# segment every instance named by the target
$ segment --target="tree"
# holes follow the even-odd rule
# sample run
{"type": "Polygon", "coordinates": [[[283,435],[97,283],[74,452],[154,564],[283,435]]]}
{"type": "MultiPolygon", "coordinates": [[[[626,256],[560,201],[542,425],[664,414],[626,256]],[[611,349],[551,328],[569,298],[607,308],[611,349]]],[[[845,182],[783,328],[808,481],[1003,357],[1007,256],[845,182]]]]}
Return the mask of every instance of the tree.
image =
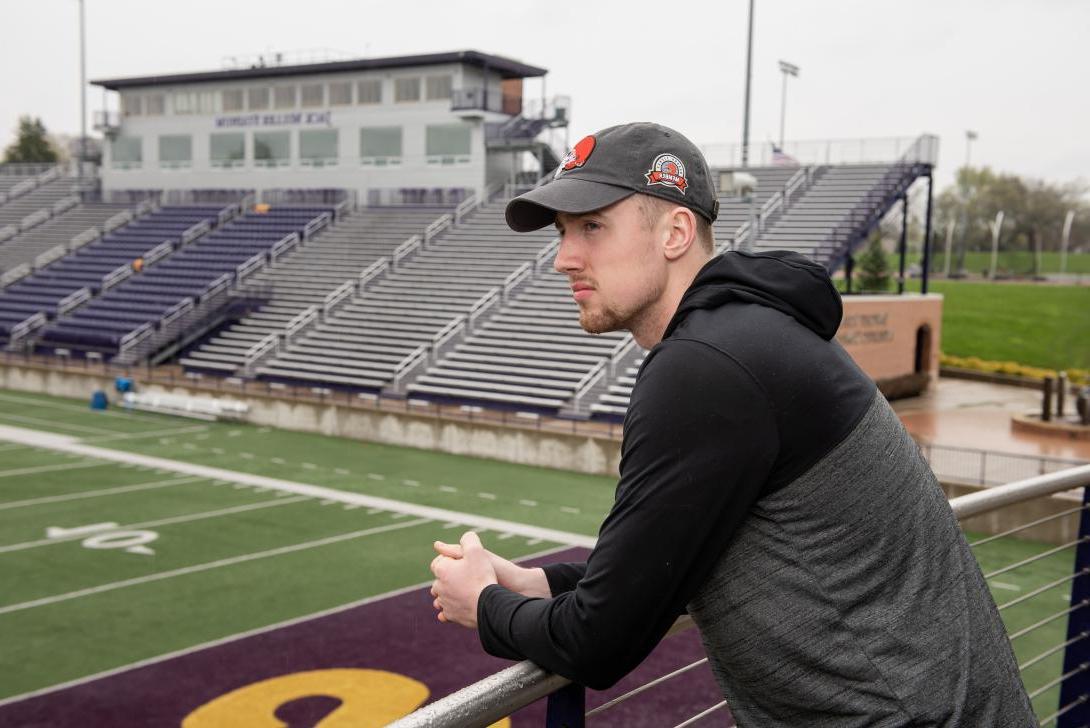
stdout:
{"type": "Polygon", "coordinates": [[[57,154],[48,139],[46,130],[40,119],[27,116],[20,117],[16,140],[5,149],[4,163],[55,163],[58,159],[57,154]]]}
{"type": "Polygon", "coordinates": [[[873,291],[884,292],[888,290],[891,277],[886,253],[882,246],[881,235],[877,233],[871,235],[867,249],[859,259],[858,263],[859,271],[860,288],[864,291],[873,291]]]}

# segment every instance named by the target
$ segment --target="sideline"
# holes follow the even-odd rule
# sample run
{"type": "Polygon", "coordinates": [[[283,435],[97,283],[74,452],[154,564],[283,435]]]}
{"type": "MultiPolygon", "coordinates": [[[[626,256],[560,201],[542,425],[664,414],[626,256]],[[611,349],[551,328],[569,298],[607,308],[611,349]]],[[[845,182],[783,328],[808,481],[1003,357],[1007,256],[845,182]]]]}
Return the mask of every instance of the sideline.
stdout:
{"type": "Polygon", "coordinates": [[[333,488],[257,475],[82,444],[78,439],[30,429],[0,425],[0,439],[115,462],[136,464],[214,480],[226,480],[326,500],[385,510],[419,518],[454,523],[501,532],[509,532],[526,538],[592,548],[597,540],[590,536],[446,509],[409,503],[393,499],[348,492],[333,488]]]}
{"type": "MultiPolygon", "coordinates": [[[[363,598],[359,600],[256,628],[141,660],[61,683],[1,699],[0,708],[16,703],[63,690],[80,686],[117,675],[227,644],[322,618],[429,587],[432,582],[428,581],[363,598]]],[[[569,546],[558,546],[516,558],[515,563],[560,553],[569,550],[569,546]]]]}
{"type": "Polygon", "coordinates": [[[71,493],[5,502],[0,501],[0,511],[9,509],[97,497],[169,487],[175,485],[199,482],[204,479],[189,476],[158,481],[154,481],[87,491],[76,491],[71,493]]]}

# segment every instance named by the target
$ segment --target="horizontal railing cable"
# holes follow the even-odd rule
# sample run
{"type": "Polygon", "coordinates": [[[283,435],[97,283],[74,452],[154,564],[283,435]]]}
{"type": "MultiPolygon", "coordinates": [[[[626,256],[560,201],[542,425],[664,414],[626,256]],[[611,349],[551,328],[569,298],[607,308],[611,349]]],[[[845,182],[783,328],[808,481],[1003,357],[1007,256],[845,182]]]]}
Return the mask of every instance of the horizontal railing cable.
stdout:
{"type": "Polygon", "coordinates": [[[1090,632],[1084,631],[1078,635],[1062,643],[1056,645],[1048,649],[1023,663],[1018,666],[1019,672],[1022,672],[1037,664],[1048,657],[1055,654],[1069,646],[1078,642],[1090,636],[1090,632]]]}
{"type": "Polygon", "coordinates": [[[1028,697],[1032,700],[1039,696],[1073,676],[1084,672],[1090,667],[1090,663],[1084,662],[1079,664],[1076,668],[1053,679],[1034,690],[1028,693],[1028,697]]]}
{"type": "MultiPolygon", "coordinates": [[[[722,701],[682,722],[673,727],[675,728],[684,728],[695,723],[704,717],[716,711],[726,707],[726,701],[722,701]]],[[[734,728],[735,725],[732,721],[730,728],[734,728]]]]}
{"type": "MultiPolygon", "coordinates": [[[[1059,718],[1073,709],[1086,702],[1090,697],[1086,695],[1080,695],[1077,699],[1048,716],[1042,719],[1039,725],[1042,728],[1054,722],[1059,718]]],[[[1081,727],[1086,728],[1086,726],[1081,727]]]]}
{"type": "Polygon", "coordinates": [[[996,608],[1000,611],[1029,600],[1056,587],[1071,581],[1079,577],[1090,573],[1090,568],[1084,568],[1078,572],[1067,575],[1050,583],[1037,588],[1032,591],[1008,601],[996,608]]]}
{"type": "Polygon", "coordinates": [[[1027,558],[1004,567],[985,574],[985,579],[989,579],[1009,572],[1056,554],[1090,540],[1090,536],[1085,536],[1027,558]]]}
{"type": "Polygon", "coordinates": [[[969,545],[974,548],[1005,537],[1015,534],[1033,527],[1077,513],[1087,509],[1086,505],[1074,508],[1050,515],[1022,525],[970,543],[969,545]]]}
{"type": "Polygon", "coordinates": [[[708,662],[708,657],[699,660],[653,680],[652,680],[585,713],[585,718],[602,712],[674,677],[684,673],[696,667],[708,662]]]}
{"type": "Polygon", "coordinates": [[[1085,599],[1068,608],[1053,614],[1035,623],[1013,633],[1009,634],[1009,640],[1013,641],[1030,633],[1060,618],[1068,615],[1090,604],[1090,599],[1085,599]]]}

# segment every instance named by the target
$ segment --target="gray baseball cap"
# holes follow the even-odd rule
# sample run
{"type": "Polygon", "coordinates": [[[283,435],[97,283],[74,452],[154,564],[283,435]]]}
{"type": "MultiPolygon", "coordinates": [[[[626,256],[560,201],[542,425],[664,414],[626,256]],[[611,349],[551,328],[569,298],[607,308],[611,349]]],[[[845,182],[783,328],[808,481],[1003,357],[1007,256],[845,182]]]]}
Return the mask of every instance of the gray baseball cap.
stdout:
{"type": "Polygon", "coordinates": [[[511,200],[506,207],[506,221],[513,230],[523,232],[539,229],[554,223],[557,212],[580,214],[606,207],[636,193],[652,195],[687,207],[711,222],[715,222],[719,207],[708,166],[700,150],[678,131],[653,123],[639,122],[610,127],[583,138],[571,149],[548,181],[534,189],[511,200]]]}

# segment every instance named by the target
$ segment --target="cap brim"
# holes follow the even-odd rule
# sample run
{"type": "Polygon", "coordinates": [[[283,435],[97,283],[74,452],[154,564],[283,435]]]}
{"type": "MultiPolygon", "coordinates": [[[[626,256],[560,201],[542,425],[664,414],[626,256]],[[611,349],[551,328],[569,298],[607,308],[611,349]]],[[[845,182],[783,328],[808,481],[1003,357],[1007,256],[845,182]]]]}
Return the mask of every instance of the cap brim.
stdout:
{"type": "Polygon", "coordinates": [[[628,188],[571,177],[561,177],[515,198],[507,204],[505,216],[508,226],[519,233],[540,229],[554,223],[556,213],[582,214],[609,206],[635,193],[628,188]]]}

